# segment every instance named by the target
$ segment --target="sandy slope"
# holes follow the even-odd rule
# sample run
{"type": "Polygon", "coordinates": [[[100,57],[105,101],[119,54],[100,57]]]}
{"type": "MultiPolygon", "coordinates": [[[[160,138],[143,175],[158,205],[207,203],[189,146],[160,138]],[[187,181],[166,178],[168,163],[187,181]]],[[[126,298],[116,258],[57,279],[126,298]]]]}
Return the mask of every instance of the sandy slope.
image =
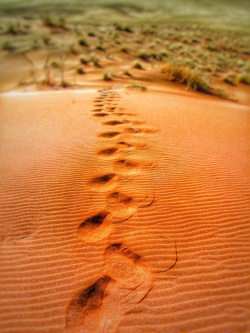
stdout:
{"type": "Polygon", "coordinates": [[[250,228],[249,224],[250,206],[250,109],[246,106],[188,93],[181,95],[176,91],[153,88],[145,92],[115,88],[105,90],[73,91],[1,95],[2,182],[1,187],[1,279],[0,332],[11,332],[187,332],[234,333],[250,331],[250,228]]]}

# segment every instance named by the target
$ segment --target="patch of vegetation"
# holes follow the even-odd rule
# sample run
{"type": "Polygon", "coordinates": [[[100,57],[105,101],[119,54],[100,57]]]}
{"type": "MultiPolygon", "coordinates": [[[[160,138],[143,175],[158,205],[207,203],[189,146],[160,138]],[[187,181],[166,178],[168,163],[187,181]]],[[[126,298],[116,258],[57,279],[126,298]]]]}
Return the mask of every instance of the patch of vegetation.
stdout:
{"type": "Polygon", "coordinates": [[[132,75],[128,69],[126,69],[125,71],[124,69],[124,74],[128,76],[132,76],[132,75]]]}
{"type": "Polygon", "coordinates": [[[244,73],[240,75],[239,76],[239,82],[249,85],[250,85],[250,74],[248,73],[244,73]]]}
{"type": "Polygon", "coordinates": [[[65,31],[66,27],[66,23],[65,19],[61,17],[58,19],[57,20],[53,19],[49,16],[46,16],[42,18],[43,25],[49,28],[55,28],[64,29],[65,31]]]}
{"type": "Polygon", "coordinates": [[[133,65],[134,68],[141,69],[141,70],[144,69],[142,65],[139,61],[135,61],[133,65]]]}
{"type": "Polygon", "coordinates": [[[87,41],[84,39],[82,38],[78,40],[78,44],[81,46],[86,47],[90,46],[89,45],[87,41]]]}
{"type": "Polygon", "coordinates": [[[51,67],[54,68],[58,68],[59,66],[58,62],[54,61],[53,60],[50,64],[51,67]]]}
{"type": "Polygon", "coordinates": [[[103,75],[103,79],[106,81],[111,81],[112,80],[109,74],[108,73],[104,73],[103,75]]]}
{"type": "Polygon", "coordinates": [[[8,51],[9,52],[13,52],[15,50],[15,46],[9,41],[7,40],[3,42],[2,46],[2,50],[8,51]]]}
{"type": "Polygon", "coordinates": [[[238,78],[232,73],[227,73],[225,76],[224,74],[223,81],[226,83],[236,86],[238,83],[238,78]]]}
{"type": "Polygon", "coordinates": [[[96,54],[97,53],[92,53],[90,56],[90,58],[93,63],[95,67],[101,67],[100,63],[100,59],[99,58],[96,54]]]}
{"type": "Polygon", "coordinates": [[[105,49],[102,45],[98,45],[97,44],[96,49],[101,51],[105,51],[105,49]]]}
{"type": "Polygon", "coordinates": [[[127,87],[127,88],[131,88],[138,89],[142,91],[146,91],[147,89],[147,87],[139,84],[132,84],[128,86],[127,87]]]}
{"type": "Polygon", "coordinates": [[[149,55],[146,51],[142,50],[138,52],[137,56],[146,61],[150,60],[149,59],[149,55]]]}
{"type": "Polygon", "coordinates": [[[125,53],[129,53],[129,48],[125,46],[121,48],[121,52],[125,53]]]}
{"type": "Polygon", "coordinates": [[[131,27],[127,25],[122,25],[119,23],[115,23],[114,25],[116,29],[116,30],[130,33],[133,33],[133,31],[131,27]]]}
{"type": "Polygon", "coordinates": [[[162,73],[166,74],[166,78],[170,81],[179,82],[187,86],[188,89],[190,89],[209,94],[215,95],[221,97],[226,97],[225,93],[221,90],[213,88],[210,84],[208,78],[206,77],[196,70],[191,70],[191,69],[187,67],[183,67],[173,63],[170,63],[165,65],[162,69],[162,73]]]}
{"type": "Polygon", "coordinates": [[[65,81],[61,81],[60,86],[64,88],[66,88],[70,87],[70,84],[69,83],[65,81]]]}
{"type": "Polygon", "coordinates": [[[89,61],[86,57],[81,56],[79,59],[81,64],[86,65],[90,62],[89,61]]]}
{"type": "Polygon", "coordinates": [[[78,67],[77,69],[77,73],[81,75],[84,74],[85,74],[85,72],[82,67],[78,67]]]}

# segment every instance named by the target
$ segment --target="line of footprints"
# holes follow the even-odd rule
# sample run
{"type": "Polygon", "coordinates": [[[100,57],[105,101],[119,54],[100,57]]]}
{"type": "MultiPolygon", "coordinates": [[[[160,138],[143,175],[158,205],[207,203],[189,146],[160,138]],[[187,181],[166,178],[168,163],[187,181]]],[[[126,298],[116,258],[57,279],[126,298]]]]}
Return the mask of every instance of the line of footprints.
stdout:
{"type": "MultiPolygon", "coordinates": [[[[148,143],[142,139],[147,134],[155,133],[154,129],[143,126],[143,122],[136,120],[136,114],[126,112],[118,106],[119,95],[113,87],[99,91],[101,96],[95,99],[95,107],[92,111],[92,116],[101,119],[102,123],[107,129],[98,135],[103,147],[97,151],[97,156],[104,160],[112,160],[113,167],[111,172],[99,175],[91,179],[87,184],[92,192],[102,192],[106,198],[106,204],[105,208],[92,216],[87,217],[79,226],[77,232],[79,238],[86,242],[95,243],[108,237],[114,229],[117,223],[121,223],[132,217],[139,208],[150,206],[154,203],[154,197],[145,196],[145,198],[140,200],[118,190],[121,180],[129,181],[142,172],[144,168],[154,167],[154,163],[141,159],[141,154],[135,153],[148,148],[148,143]],[[133,158],[128,158],[132,152],[133,158]]],[[[116,243],[108,246],[104,252],[104,265],[101,276],[92,284],[75,295],[68,306],[66,314],[66,329],[72,332],[84,332],[99,333],[116,332],[123,315],[129,312],[134,305],[140,303],[148,294],[153,287],[153,272],[160,272],[164,268],[155,266],[149,268],[144,259],[136,252],[122,243],[116,243]]]]}

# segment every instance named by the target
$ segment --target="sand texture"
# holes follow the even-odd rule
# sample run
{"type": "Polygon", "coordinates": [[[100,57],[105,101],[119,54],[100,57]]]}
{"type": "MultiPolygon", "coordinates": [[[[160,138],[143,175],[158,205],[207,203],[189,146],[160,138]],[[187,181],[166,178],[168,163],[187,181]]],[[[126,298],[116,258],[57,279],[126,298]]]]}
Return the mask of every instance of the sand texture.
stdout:
{"type": "Polygon", "coordinates": [[[158,332],[173,333],[250,333],[250,111],[249,106],[192,93],[154,87],[146,92],[108,85],[102,90],[43,92],[2,94],[0,102],[1,112],[1,176],[0,287],[0,333],[60,332],[75,333],[154,333],[158,332]]]}

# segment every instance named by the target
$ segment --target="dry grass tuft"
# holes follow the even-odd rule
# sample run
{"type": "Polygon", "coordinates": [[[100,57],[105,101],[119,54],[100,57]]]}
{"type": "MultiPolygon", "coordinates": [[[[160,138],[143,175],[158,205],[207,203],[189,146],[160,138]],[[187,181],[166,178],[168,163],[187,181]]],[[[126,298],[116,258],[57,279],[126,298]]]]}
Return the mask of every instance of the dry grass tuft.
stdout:
{"type": "Polygon", "coordinates": [[[166,74],[168,80],[176,82],[179,82],[186,85],[188,89],[190,89],[204,93],[226,98],[227,97],[223,91],[215,88],[210,85],[208,78],[198,71],[197,70],[193,70],[187,67],[182,66],[172,63],[168,63],[161,69],[162,73],[166,74]]]}

